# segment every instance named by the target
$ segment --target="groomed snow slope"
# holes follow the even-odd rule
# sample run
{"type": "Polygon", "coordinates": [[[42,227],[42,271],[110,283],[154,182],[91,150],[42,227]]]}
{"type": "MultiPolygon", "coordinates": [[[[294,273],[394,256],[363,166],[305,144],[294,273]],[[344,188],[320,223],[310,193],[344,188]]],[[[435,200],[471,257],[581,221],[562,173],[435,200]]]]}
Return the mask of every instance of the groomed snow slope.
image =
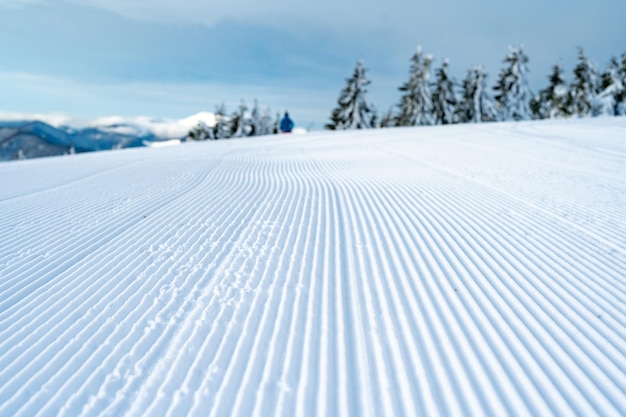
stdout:
{"type": "Polygon", "coordinates": [[[624,416],[626,407],[626,118],[573,121],[492,124],[284,136],[186,144],[176,147],[127,150],[0,164],[0,416],[161,416],[413,416],[595,416],[624,416]]]}

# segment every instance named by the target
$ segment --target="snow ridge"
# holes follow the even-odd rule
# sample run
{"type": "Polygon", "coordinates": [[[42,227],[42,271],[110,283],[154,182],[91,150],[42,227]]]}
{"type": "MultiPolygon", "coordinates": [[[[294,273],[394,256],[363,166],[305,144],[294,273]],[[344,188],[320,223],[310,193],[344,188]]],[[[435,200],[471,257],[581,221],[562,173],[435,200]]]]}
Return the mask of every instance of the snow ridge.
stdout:
{"type": "Polygon", "coordinates": [[[626,398],[626,211],[626,123],[622,120],[591,120],[384,130],[187,144],[170,148],[147,148],[13,163],[0,166],[0,177],[11,179],[0,196],[0,415],[26,416],[43,415],[285,416],[470,415],[623,415],[626,398]]]}

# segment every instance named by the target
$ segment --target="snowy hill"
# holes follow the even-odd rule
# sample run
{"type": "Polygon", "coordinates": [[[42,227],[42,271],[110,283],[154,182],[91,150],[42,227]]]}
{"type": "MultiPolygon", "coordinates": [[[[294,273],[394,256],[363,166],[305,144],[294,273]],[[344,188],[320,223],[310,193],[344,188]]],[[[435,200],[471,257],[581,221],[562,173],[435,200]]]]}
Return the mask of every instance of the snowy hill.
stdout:
{"type": "Polygon", "coordinates": [[[144,148],[0,164],[0,328],[0,416],[153,416],[624,416],[626,396],[626,118],[512,123],[329,133],[193,143],[167,148],[144,148]]]}

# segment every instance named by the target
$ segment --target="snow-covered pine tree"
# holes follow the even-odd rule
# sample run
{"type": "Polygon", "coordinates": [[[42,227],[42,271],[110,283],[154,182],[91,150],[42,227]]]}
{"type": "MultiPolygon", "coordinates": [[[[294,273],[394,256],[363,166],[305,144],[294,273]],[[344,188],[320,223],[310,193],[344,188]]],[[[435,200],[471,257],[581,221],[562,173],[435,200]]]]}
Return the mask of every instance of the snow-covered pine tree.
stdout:
{"type": "Polygon", "coordinates": [[[569,99],[567,85],[563,77],[563,69],[557,64],[553,66],[552,71],[549,77],[549,85],[544,89],[540,91],[537,97],[533,99],[531,106],[533,113],[536,117],[541,119],[550,118],[556,118],[567,117],[571,115],[569,108],[569,99]]]}
{"type": "Polygon", "coordinates": [[[591,116],[598,112],[594,108],[598,88],[597,75],[597,71],[595,67],[588,59],[585,54],[583,49],[579,47],[578,63],[574,69],[574,79],[570,88],[570,97],[572,108],[572,113],[580,117],[591,116]]]}
{"type": "Polygon", "coordinates": [[[256,136],[269,135],[272,131],[272,116],[269,108],[266,108],[262,114],[258,101],[254,98],[254,105],[250,113],[250,117],[246,119],[246,127],[244,132],[244,136],[256,136]]]}
{"type": "Polygon", "coordinates": [[[258,102],[255,98],[254,104],[250,113],[250,116],[248,120],[249,132],[245,135],[249,136],[253,136],[260,135],[261,114],[258,106],[258,102]]]}
{"type": "Polygon", "coordinates": [[[501,121],[512,120],[528,120],[532,118],[532,113],[530,107],[530,101],[534,97],[528,85],[527,76],[528,70],[527,66],[528,58],[524,52],[522,46],[517,47],[509,46],[509,53],[505,58],[503,62],[507,65],[501,72],[494,90],[496,91],[495,100],[496,100],[497,120],[501,121]]]}
{"type": "Polygon", "coordinates": [[[445,59],[441,67],[435,71],[436,80],[435,85],[435,89],[432,96],[433,110],[434,119],[435,124],[450,124],[455,122],[455,113],[457,102],[457,97],[454,88],[454,82],[449,74],[448,69],[449,64],[447,59],[445,59]]]}
{"type": "Polygon", "coordinates": [[[338,105],[332,112],[330,118],[330,122],[325,125],[326,129],[335,130],[358,129],[366,129],[375,127],[375,110],[372,104],[367,101],[367,87],[370,83],[366,75],[367,70],[364,66],[363,61],[359,60],[355,68],[352,76],[346,80],[347,84],[343,89],[338,100],[338,105]]]}
{"type": "Polygon", "coordinates": [[[240,123],[241,118],[239,112],[235,111],[230,115],[229,125],[228,138],[239,137],[241,132],[241,121],[240,123]]]}
{"type": "Polygon", "coordinates": [[[411,63],[409,75],[409,80],[399,88],[403,95],[398,106],[399,110],[395,120],[395,126],[401,126],[431,125],[434,123],[432,97],[430,87],[430,72],[433,59],[432,55],[424,55],[421,46],[418,46],[416,52],[410,59],[411,63]]]}
{"type": "Polygon", "coordinates": [[[344,125],[344,121],[341,114],[341,107],[336,107],[332,112],[330,118],[330,122],[325,125],[325,128],[331,130],[338,130],[345,129],[344,125]]]}
{"type": "Polygon", "coordinates": [[[238,111],[234,112],[231,119],[231,133],[230,137],[239,137],[246,136],[249,131],[249,122],[246,117],[246,113],[247,107],[243,99],[239,106],[238,111]]]}
{"type": "Polygon", "coordinates": [[[279,112],[277,112],[273,123],[272,126],[272,134],[279,134],[280,132],[280,124],[281,116],[279,112]]]}
{"type": "Polygon", "coordinates": [[[619,73],[622,84],[624,87],[624,91],[621,103],[618,104],[617,115],[626,116],[626,52],[622,54],[621,61],[620,69],[619,73]]]}
{"type": "Polygon", "coordinates": [[[386,128],[395,126],[394,122],[395,122],[394,110],[393,107],[390,107],[387,113],[383,114],[379,125],[380,128],[386,128]]]}
{"type": "Polygon", "coordinates": [[[258,131],[258,135],[268,135],[272,133],[272,125],[273,121],[272,120],[271,111],[269,107],[266,107],[259,121],[258,131]]]}
{"type": "Polygon", "coordinates": [[[481,66],[477,66],[468,71],[467,75],[462,84],[461,96],[456,108],[456,118],[458,122],[465,123],[474,123],[487,122],[495,120],[495,110],[492,98],[488,92],[486,80],[488,75],[481,66]]]}
{"type": "Polygon", "coordinates": [[[230,119],[227,115],[226,109],[223,103],[217,106],[216,105],[215,118],[216,122],[213,128],[213,135],[215,139],[220,139],[229,138],[231,133],[230,119]]]}
{"type": "Polygon", "coordinates": [[[188,139],[202,141],[215,138],[212,129],[207,126],[203,121],[199,121],[189,132],[187,137],[188,139]]]}
{"type": "Polygon", "coordinates": [[[609,116],[620,115],[626,101],[625,87],[623,84],[622,76],[620,73],[620,65],[616,58],[612,58],[608,68],[603,73],[600,80],[600,92],[597,97],[597,110],[600,115],[607,115],[609,116]]]}

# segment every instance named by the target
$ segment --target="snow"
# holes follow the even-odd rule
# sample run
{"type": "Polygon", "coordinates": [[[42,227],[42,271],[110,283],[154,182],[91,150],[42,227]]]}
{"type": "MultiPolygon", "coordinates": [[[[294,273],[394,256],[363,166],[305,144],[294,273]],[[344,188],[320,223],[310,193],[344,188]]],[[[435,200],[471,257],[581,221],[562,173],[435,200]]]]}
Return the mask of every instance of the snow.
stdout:
{"type": "Polygon", "coordinates": [[[215,117],[214,113],[206,112],[204,111],[185,118],[178,121],[179,124],[186,125],[190,128],[195,126],[200,120],[210,127],[215,126],[215,117]]]}
{"type": "Polygon", "coordinates": [[[2,163],[0,171],[0,335],[0,416],[117,416],[161,415],[170,416],[406,416],[547,415],[624,416],[626,403],[626,118],[459,125],[290,135],[188,143],[170,147],[152,147],[2,163]]]}

